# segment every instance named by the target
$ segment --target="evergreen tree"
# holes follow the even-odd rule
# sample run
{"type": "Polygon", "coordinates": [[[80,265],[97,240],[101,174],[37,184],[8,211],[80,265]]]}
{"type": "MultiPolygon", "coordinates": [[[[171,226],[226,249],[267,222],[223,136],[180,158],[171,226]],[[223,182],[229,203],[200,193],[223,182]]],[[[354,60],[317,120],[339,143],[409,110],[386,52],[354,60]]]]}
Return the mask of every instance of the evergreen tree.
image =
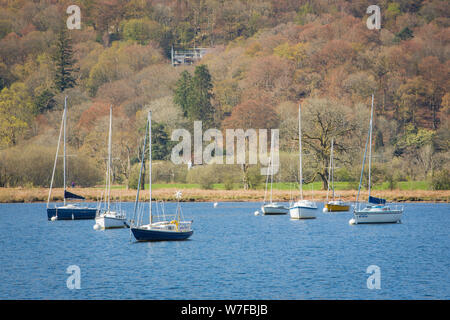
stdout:
{"type": "Polygon", "coordinates": [[[49,110],[53,109],[56,104],[55,100],[53,99],[54,97],[54,93],[48,89],[45,89],[42,93],[35,97],[33,102],[34,102],[36,112],[38,113],[42,113],[49,110]]]}
{"type": "Polygon", "coordinates": [[[212,125],[214,121],[214,109],[211,100],[213,96],[212,92],[213,86],[211,76],[208,69],[206,65],[201,65],[195,68],[194,76],[192,80],[192,93],[189,97],[188,104],[189,102],[189,114],[191,119],[196,120],[202,120],[205,126],[208,127],[212,125]]]}
{"type": "Polygon", "coordinates": [[[170,139],[167,133],[164,125],[160,123],[154,123],[152,126],[152,160],[167,160],[170,155],[170,151],[172,147],[173,143],[170,139]]]}
{"type": "Polygon", "coordinates": [[[192,120],[201,120],[206,127],[213,125],[214,119],[214,108],[211,101],[213,97],[212,91],[213,87],[211,76],[206,65],[201,65],[196,67],[193,78],[187,71],[183,71],[180,78],[177,83],[174,99],[174,102],[180,106],[183,112],[184,116],[192,120]]]}
{"type": "Polygon", "coordinates": [[[65,27],[61,25],[56,42],[56,46],[53,58],[54,59],[56,68],[55,73],[55,87],[59,92],[63,92],[67,88],[73,88],[76,84],[76,79],[74,75],[77,70],[74,65],[75,65],[76,61],[73,55],[72,42],[65,27]]]}
{"type": "Polygon", "coordinates": [[[188,117],[188,97],[192,89],[192,78],[191,74],[187,71],[186,70],[181,73],[180,78],[177,82],[174,97],[174,103],[180,106],[183,112],[184,117],[188,117]]]}

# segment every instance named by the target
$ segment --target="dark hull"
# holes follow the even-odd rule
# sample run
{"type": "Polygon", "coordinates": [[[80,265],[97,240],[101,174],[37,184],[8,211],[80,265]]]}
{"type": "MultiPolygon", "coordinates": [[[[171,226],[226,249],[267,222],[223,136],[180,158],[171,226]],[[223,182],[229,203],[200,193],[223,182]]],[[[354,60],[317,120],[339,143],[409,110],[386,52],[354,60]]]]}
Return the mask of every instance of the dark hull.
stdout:
{"type": "Polygon", "coordinates": [[[193,233],[193,231],[187,232],[177,232],[163,231],[147,230],[136,228],[130,228],[133,234],[137,241],[176,241],[185,240],[190,237],[193,233]]]}
{"type": "Polygon", "coordinates": [[[269,212],[270,213],[265,212],[262,214],[267,215],[285,215],[288,213],[286,212],[281,213],[277,213],[269,212]]]}
{"type": "Polygon", "coordinates": [[[50,221],[52,217],[56,216],[58,220],[78,220],[95,219],[97,209],[93,208],[47,208],[48,221],[49,219],[50,221]]]}

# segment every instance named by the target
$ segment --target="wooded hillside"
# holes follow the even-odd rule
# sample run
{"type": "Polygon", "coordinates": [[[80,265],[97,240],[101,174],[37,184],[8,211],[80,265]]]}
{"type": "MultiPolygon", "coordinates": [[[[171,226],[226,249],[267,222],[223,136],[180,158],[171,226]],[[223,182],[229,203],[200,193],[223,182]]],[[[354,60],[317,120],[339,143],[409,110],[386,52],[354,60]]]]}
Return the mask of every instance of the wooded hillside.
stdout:
{"type": "MultiPolygon", "coordinates": [[[[331,138],[334,136],[338,181],[357,181],[368,127],[371,93],[375,94],[374,151],[374,183],[413,180],[432,181],[435,189],[449,189],[450,93],[450,2],[443,0],[417,0],[379,1],[382,17],[380,30],[369,30],[366,24],[368,7],[374,1],[308,0],[154,0],[0,1],[0,186],[49,186],[65,96],[68,95],[69,180],[86,187],[100,183],[104,180],[109,105],[113,104],[113,166],[115,183],[132,185],[136,177],[146,113],[150,108],[153,112],[155,160],[163,160],[154,169],[156,179],[163,182],[223,183],[256,185],[262,181],[252,167],[245,169],[246,178],[242,180],[239,167],[197,168],[193,172],[169,162],[172,145],[170,135],[175,128],[192,129],[194,120],[204,120],[204,128],[280,128],[281,166],[278,181],[288,182],[297,180],[297,103],[302,102],[303,113],[306,181],[323,181],[326,186],[331,138]],[[176,49],[199,47],[210,48],[207,55],[195,65],[172,67],[170,59],[172,45],[176,49]],[[66,8],[74,3],[81,8],[81,29],[68,30],[66,8]]],[[[60,173],[56,184],[63,183],[60,173]]]]}

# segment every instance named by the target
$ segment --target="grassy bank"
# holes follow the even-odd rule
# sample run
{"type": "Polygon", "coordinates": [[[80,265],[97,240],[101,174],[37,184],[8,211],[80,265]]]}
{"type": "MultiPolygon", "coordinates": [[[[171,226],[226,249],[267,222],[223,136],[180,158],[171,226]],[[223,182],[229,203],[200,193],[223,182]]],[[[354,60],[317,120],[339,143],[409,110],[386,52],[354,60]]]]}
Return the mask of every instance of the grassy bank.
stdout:
{"type": "MultiPolygon", "coordinates": [[[[430,190],[432,185],[427,181],[402,181],[400,182],[396,182],[392,189],[397,190],[430,190]]],[[[172,189],[176,188],[181,189],[202,189],[200,184],[176,183],[155,183],[152,185],[154,190],[171,188],[172,189]]],[[[357,190],[358,186],[358,182],[335,182],[335,190],[339,191],[344,190],[357,190]]],[[[298,183],[273,182],[273,188],[279,190],[298,190],[298,183]]],[[[322,182],[315,182],[308,184],[304,184],[304,190],[321,190],[322,186],[322,182]]],[[[391,189],[388,181],[374,186],[372,190],[378,190],[383,191],[391,189]]],[[[213,184],[212,190],[226,190],[225,184],[221,183],[213,184]]],[[[126,189],[125,185],[114,185],[111,189],[126,189]]],[[[264,190],[265,184],[261,184],[254,189],[258,190],[264,190]]],[[[233,190],[240,190],[240,186],[235,183],[233,190]]],[[[146,184],[144,188],[148,188],[148,184],[146,184]]]]}
{"type": "MultiPolygon", "coordinates": [[[[182,201],[263,201],[264,197],[264,189],[250,190],[222,190],[218,189],[208,190],[203,190],[194,185],[187,187],[184,185],[154,185],[153,194],[154,199],[170,201],[175,200],[175,191],[180,190],[183,192],[182,201]]],[[[372,193],[373,196],[385,198],[389,201],[396,202],[449,202],[450,196],[450,190],[437,191],[427,190],[405,190],[397,189],[395,190],[374,190],[372,193]]],[[[48,189],[44,188],[0,188],[0,203],[29,202],[46,202],[48,195],[48,189]]],[[[76,188],[70,190],[83,196],[89,201],[96,201],[102,196],[103,188],[76,188]]],[[[112,198],[123,201],[134,201],[136,196],[136,190],[128,190],[118,187],[111,190],[112,198]]],[[[289,201],[292,193],[295,198],[299,193],[295,190],[290,190],[278,189],[273,191],[273,195],[274,201],[289,201]]],[[[310,199],[312,195],[315,201],[325,201],[327,192],[320,190],[312,191],[305,188],[305,198],[310,199]]],[[[355,190],[341,190],[337,192],[343,200],[354,201],[357,191],[355,190]]],[[[63,197],[63,189],[54,189],[52,193],[52,201],[62,201],[63,197]]],[[[141,200],[148,199],[148,191],[143,191],[140,196],[141,200]]],[[[367,191],[363,190],[361,196],[363,200],[367,198],[367,191]]]]}

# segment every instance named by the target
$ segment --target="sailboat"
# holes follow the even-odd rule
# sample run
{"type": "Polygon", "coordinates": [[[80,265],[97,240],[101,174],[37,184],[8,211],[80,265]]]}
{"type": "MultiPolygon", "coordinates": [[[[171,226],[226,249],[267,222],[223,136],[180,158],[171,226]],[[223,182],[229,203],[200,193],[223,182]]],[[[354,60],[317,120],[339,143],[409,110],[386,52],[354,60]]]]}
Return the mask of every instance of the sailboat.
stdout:
{"type": "Polygon", "coordinates": [[[310,200],[303,199],[303,185],[302,162],[302,145],[301,122],[301,107],[299,103],[298,121],[299,123],[299,181],[300,195],[300,199],[296,202],[289,208],[289,212],[291,219],[312,219],[316,218],[316,214],[317,206],[315,202],[310,200]]]}
{"type": "Polygon", "coordinates": [[[105,209],[101,210],[99,209],[95,218],[95,222],[94,229],[98,228],[102,229],[121,228],[127,227],[126,218],[125,212],[121,210],[111,210],[111,174],[112,134],[112,106],[110,106],[109,138],[108,139],[108,157],[106,177],[106,186],[105,205],[105,209]]]}
{"type": "Polygon", "coordinates": [[[155,221],[152,210],[152,162],[151,121],[151,110],[148,114],[147,126],[144,141],[144,146],[142,150],[141,164],[138,183],[137,193],[135,202],[133,219],[131,221],[131,226],[130,230],[137,241],[154,241],[177,240],[184,240],[190,237],[194,233],[191,227],[192,221],[182,221],[182,213],[180,204],[181,192],[176,192],[177,206],[175,215],[170,219],[164,214],[162,219],[155,221]],[[139,193],[142,182],[142,171],[144,166],[147,135],[148,130],[149,152],[149,221],[147,225],[142,223],[144,212],[139,210],[139,193]]]}
{"type": "Polygon", "coordinates": [[[272,201],[273,191],[273,178],[274,172],[273,168],[274,166],[273,162],[274,144],[274,134],[272,134],[271,139],[271,155],[269,167],[270,169],[270,198],[269,203],[266,204],[266,195],[267,195],[269,175],[266,176],[266,183],[265,190],[264,203],[261,210],[264,215],[280,215],[288,213],[289,209],[283,205],[272,201]]]}
{"type": "Polygon", "coordinates": [[[372,146],[373,108],[374,110],[374,97],[372,94],[372,101],[369,131],[366,143],[361,172],[359,186],[356,201],[356,205],[353,211],[354,217],[349,222],[349,224],[385,223],[395,223],[400,222],[403,212],[403,207],[398,207],[392,208],[386,204],[386,200],[384,199],[373,197],[371,195],[371,168],[372,146]],[[368,204],[363,208],[361,208],[358,202],[361,188],[365,162],[367,149],[368,144],[369,145],[368,188],[368,204]]]}
{"type": "Polygon", "coordinates": [[[47,212],[48,220],[69,220],[90,219],[94,219],[98,208],[91,208],[86,206],[82,206],[78,204],[68,204],[66,200],[75,199],[83,200],[86,198],[68,191],[66,185],[66,140],[67,106],[67,97],[66,95],[64,105],[64,111],[62,117],[59,136],[51,181],[47,203],[47,212]],[[64,202],[64,206],[56,206],[53,208],[49,208],[57,161],[60,147],[61,135],[63,135],[63,166],[64,202]]]}
{"type": "Polygon", "coordinates": [[[323,212],[337,212],[348,211],[350,207],[350,205],[339,198],[337,200],[336,198],[334,186],[334,160],[333,156],[334,146],[334,140],[332,137],[331,146],[330,159],[329,174],[327,194],[327,201],[323,209],[323,212]],[[332,200],[328,202],[329,193],[330,189],[330,185],[331,185],[332,195],[332,200]]]}

